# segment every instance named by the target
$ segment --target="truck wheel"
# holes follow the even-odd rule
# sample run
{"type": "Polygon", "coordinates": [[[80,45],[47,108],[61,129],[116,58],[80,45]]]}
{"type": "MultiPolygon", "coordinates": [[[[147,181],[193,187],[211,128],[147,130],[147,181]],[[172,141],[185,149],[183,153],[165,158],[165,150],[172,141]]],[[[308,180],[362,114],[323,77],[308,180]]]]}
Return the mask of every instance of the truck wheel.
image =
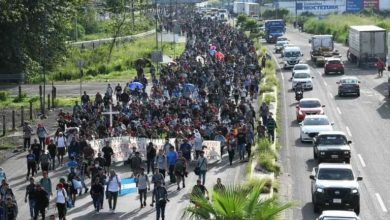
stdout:
{"type": "Polygon", "coordinates": [[[344,75],[344,70],[341,70],[340,74],[343,75],[344,75]]]}
{"type": "Polygon", "coordinates": [[[360,204],[358,204],[354,209],[354,211],[356,214],[357,215],[361,214],[360,213],[360,204]]]}
{"type": "Polygon", "coordinates": [[[328,75],[328,71],[325,70],[324,74],[327,75],[328,75]]]}
{"type": "Polygon", "coordinates": [[[314,203],[313,204],[313,209],[314,213],[320,213],[321,212],[321,208],[317,205],[314,203]]]}
{"type": "Polygon", "coordinates": [[[362,64],[360,59],[357,59],[357,65],[359,68],[362,67],[362,64]]]}
{"type": "Polygon", "coordinates": [[[357,92],[357,96],[360,97],[360,92],[361,91],[357,92]]]}
{"type": "Polygon", "coordinates": [[[318,157],[315,151],[313,149],[313,155],[314,159],[317,159],[318,157]]]}
{"type": "Polygon", "coordinates": [[[348,159],[345,159],[345,163],[350,164],[350,158],[346,158],[348,159]]]}
{"type": "Polygon", "coordinates": [[[324,161],[320,158],[318,158],[318,164],[322,163],[324,161]]]}

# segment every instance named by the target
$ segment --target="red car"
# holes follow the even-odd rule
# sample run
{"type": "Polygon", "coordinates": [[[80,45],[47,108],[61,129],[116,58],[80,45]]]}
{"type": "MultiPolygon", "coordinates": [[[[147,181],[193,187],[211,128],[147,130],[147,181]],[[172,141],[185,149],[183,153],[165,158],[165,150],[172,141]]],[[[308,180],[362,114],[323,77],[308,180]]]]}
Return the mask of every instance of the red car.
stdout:
{"type": "Polygon", "coordinates": [[[302,98],[299,103],[296,107],[296,117],[298,122],[299,122],[303,121],[306,115],[315,115],[320,114],[320,115],[324,114],[323,106],[324,108],[325,106],[326,105],[321,105],[321,103],[319,99],[315,98],[302,98]]]}
{"type": "Polygon", "coordinates": [[[341,59],[339,58],[330,58],[329,60],[328,58],[324,66],[324,71],[325,75],[326,75],[333,72],[333,73],[337,73],[344,74],[344,65],[341,59]]]}

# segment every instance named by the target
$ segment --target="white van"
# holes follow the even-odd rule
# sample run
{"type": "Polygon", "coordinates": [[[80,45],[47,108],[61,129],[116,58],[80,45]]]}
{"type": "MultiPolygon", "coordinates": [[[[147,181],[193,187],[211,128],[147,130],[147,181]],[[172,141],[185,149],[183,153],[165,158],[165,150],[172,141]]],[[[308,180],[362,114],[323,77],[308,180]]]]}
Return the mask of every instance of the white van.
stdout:
{"type": "Polygon", "coordinates": [[[299,63],[302,60],[303,54],[301,51],[300,47],[296,46],[288,46],[284,48],[282,56],[283,56],[283,68],[285,69],[294,67],[294,65],[299,63]]]}

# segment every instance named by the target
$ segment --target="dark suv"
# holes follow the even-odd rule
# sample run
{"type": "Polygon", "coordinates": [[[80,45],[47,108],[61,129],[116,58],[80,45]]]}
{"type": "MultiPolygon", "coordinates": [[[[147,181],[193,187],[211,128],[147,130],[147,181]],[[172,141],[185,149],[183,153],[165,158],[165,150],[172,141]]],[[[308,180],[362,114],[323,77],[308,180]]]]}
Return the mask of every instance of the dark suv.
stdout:
{"type": "Polygon", "coordinates": [[[333,72],[333,73],[337,73],[344,74],[344,65],[341,59],[339,58],[330,58],[329,60],[328,58],[324,66],[324,71],[325,75],[326,75],[333,72]]]}
{"type": "Polygon", "coordinates": [[[317,168],[313,168],[312,175],[309,176],[312,181],[311,187],[313,208],[315,213],[319,213],[323,210],[339,209],[350,210],[354,210],[356,214],[360,214],[360,193],[358,181],[362,181],[362,177],[355,177],[351,164],[321,163],[317,168]]]}
{"type": "Polygon", "coordinates": [[[351,153],[351,149],[350,145],[352,142],[347,140],[346,136],[343,132],[339,131],[325,131],[323,132],[319,132],[318,136],[314,138],[314,145],[313,149],[314,159],[318,159],[318,163],[325,161],[339,161],[343,162],[350,163],[351,153]]]}

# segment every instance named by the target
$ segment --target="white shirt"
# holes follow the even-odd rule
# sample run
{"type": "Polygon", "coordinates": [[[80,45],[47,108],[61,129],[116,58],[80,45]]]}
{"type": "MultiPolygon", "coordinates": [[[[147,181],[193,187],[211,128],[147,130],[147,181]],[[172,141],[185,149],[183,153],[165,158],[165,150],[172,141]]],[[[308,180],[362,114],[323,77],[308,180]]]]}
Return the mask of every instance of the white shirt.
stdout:
{"type": "Polygon", "coordinates": [[[120,177],[117,174],[115,178],[115,175],[110,181],[110,177],[107,181],[108,181],[108,191],[113,192],[118,192],[119,190],[119,185],[121,181],[120,177]]]}
{"type": "Polygon", "coordinates": [[[66,202],[65,193],[66,193],[65,190],[61,189],[63,190],[57,190],[56,203],[59,203],[64,204],[66,202]]]}
{"type": "Polygon", "coordinates": [[[57,146],[58,148],[62,148],[66,147],[65,143],[65,139],[62,135],[62,137],[58,137],[57,142],[57,146]]]}

